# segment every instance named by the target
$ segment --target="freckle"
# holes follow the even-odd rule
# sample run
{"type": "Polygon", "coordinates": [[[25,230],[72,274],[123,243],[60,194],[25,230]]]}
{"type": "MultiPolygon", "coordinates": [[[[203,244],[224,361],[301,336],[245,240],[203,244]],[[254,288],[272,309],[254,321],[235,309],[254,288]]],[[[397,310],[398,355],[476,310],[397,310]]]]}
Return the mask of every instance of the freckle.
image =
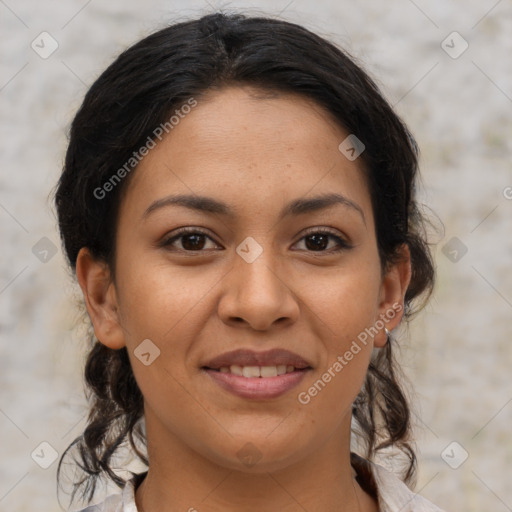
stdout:
{"type": "Polygon", "coordinates": [[[289,164],[288,162],[287,167],[290,168],[291,166],[290,162],[289,164]]]}

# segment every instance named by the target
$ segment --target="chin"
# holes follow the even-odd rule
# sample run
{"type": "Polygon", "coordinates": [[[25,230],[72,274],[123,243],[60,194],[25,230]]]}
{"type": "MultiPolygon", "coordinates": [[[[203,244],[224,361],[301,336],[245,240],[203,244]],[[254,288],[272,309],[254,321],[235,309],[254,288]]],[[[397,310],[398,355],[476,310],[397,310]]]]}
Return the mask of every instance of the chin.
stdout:
{"type": "Polygon", "coordinates": [[[268,437],[264,436],[257,438],[250,436],[245,439],[240,438],[241,441],[231,440],[230,447],[220,453],[216,450],[212,451],[211,456],[212,461],[220,466],[233,470],[253,474],[260,474],[282,470],[294,463],[299,461],[302,457],[301,453],[298,449],[296,441],[290,442],[291,436],[279,446],[274,443],[269,443],[268,437]]]}

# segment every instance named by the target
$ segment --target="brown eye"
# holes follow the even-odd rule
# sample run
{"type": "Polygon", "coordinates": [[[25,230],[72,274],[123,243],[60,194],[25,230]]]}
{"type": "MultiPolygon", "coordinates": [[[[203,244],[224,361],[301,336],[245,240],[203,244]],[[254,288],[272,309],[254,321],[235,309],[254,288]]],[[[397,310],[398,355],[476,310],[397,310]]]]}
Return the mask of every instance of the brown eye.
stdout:
{"type": "Polygon", "coordinates": [[[311,231],[302,238],[305,242],[306,250],[312,252],[323,252],[332,253],[353,248],[350,244],[340,237],[328,231],[316,230],[318,231],[311,231]],[[329,245],[331,240],[335,241],[335,246],[329,250],[329,245]]]}
{"type": "Polygon", "coordinates": [[[200,250],[204,248],[205,242],[205,236],[201,234],[189,234],[191,235],[186,235],[179,237],[182,239],[181,244],[184,249],[189,250],[200,250]]]}
{"type": "MultiPolygon", "coordinates": [[[[187,229],[180,230],[171,237],[166,239],[162,242],[161,246],[173,250],[190,252],[197,251],[204,252],[205,247],[207,246],[208,240],[212,242],[214,241],[206,234],[196,229],[187,229]]],[[[218,247],[217,244],[213,243],[215,247],[218,247]]]]}
{"type": "Polygon", "coordinates": [[[315,234],[313,235],[309,235],[305,237],[306,243],[306,247],[311,250],[323,250],[327,248],[329,241],[330,235],[320,234],[315,234]]]}

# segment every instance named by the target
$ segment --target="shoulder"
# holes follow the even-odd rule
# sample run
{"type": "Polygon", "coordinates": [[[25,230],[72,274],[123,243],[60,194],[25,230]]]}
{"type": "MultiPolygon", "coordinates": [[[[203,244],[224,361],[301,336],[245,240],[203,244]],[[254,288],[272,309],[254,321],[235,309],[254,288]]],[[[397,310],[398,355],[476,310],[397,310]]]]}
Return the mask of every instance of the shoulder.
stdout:
{"type": "Polygon", "coordinates": [[[381,466],[376,464],[372,464],[372,472],[375,479],[378,494],[379,504],[382,508],[382,512],[393,512],[397,511],[406,512],[444,512],[440,508],[435,505],[419,494],[415,493],[408,488],[405,483],[401,480],[393,473],[381,466]]]}
{"type": "Polygon", "coordinates": [[[124,512],[122,506],[122,495],[119,493],[108,496],[103,502],[101,502],[87,507],[76,512],[124,512]]]}
{"type": "Polygon", "coordinates": [[[76,512],[137,512],[135,501],[135,491],[138,486],[146,475],[146,473],[134,475],[131,479],[127,481],[121,492],[110,495],[103,501],[94,505],[90,505],[86,508],[82,509],[76,512]]]}
{"type": "Polygon", "coordinates": [[[405,483],[394,474],[383,467],[377,464],[368,461],[352,453],[352,465],[355,467],[357,474],[363,478],[366,488],[378,499],[379,512],[444,512],[444,511],[420,495],[410,490],[405,483]]]}

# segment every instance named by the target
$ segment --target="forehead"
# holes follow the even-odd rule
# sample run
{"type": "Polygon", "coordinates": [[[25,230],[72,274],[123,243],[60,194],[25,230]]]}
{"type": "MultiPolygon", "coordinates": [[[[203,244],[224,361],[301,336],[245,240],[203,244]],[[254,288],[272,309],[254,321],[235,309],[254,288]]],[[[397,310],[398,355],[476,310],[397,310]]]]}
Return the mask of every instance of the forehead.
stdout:
{"type": "Polygon", "coordinates": [[[132,176],[126,194],[131,197],[130,203],[140,201],[147,202],[165,194],[178,193],[212,195],[231,203],[234,196],[241,204],[258,206],[266,210],[269,205],[316,193],[339,192],[356,200],[364,209],[370,206],[362,160],[349,161],[337,147],[349,135],[324,108],[301,95],[274,93],[247,87],[230,87],[207,93],[188,114],[182,116],[173,128],[141,162],[132,176]]]}

